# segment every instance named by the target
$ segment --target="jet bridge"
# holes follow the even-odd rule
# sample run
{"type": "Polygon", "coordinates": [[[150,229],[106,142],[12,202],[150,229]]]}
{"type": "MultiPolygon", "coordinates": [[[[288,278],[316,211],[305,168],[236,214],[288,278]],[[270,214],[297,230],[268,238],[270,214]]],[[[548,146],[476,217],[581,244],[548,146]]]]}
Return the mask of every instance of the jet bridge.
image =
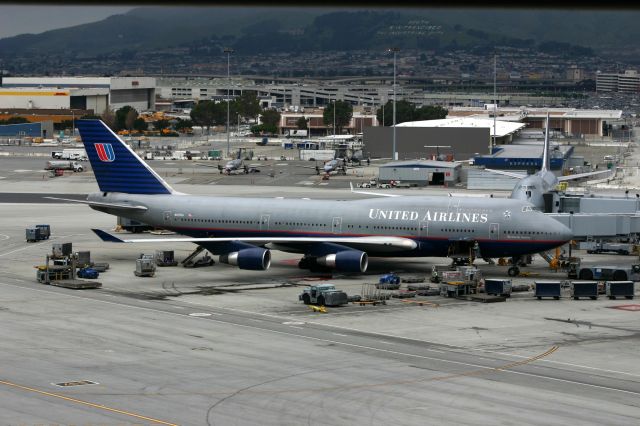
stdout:
{"type": "Polygon", "coordinates": [[[547,213],[547,215],[552,217],[571,229],[576,240],[588,240],[592,238],[614,238],[635,236],[640,235],[640,214],[619,214],[597,213],[547,213]]]}

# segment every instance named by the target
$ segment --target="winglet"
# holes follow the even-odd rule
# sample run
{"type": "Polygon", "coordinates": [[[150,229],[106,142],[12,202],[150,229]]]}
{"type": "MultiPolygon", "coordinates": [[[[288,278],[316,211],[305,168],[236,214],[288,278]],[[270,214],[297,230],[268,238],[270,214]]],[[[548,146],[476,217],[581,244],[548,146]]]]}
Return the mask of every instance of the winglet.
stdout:
{"type": "Polygon", "coordinates": [[[107,242],[123,243],[126,242],[102,230],[98,229],[92,229],[92,230],[102,241],[107,242]]]}

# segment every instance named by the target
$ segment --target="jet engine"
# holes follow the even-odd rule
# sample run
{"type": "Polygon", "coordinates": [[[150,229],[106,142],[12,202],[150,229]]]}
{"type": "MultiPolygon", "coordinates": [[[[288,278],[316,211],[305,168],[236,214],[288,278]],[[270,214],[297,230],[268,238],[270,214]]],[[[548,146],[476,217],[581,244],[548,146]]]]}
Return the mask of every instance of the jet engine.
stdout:
{"type": "Polygon", "coordinates": [[[220,255],[219,260],[222,263],[238,266],[240,269],[255,270],[266,270],[270,267],[271,257],[270,250],[262,248],[257,247],[253,248],[248,248],[226,254],[220,255]]]}
{"type": "Polygon", "coordinates": [[[318,256],[315,260],[317,264],[333,269],[340,272],[360,272],[362,273],[366,271],[368,264],[368,256],[366,252],[355,250],[347,250],[319,257],[318,256]]]}

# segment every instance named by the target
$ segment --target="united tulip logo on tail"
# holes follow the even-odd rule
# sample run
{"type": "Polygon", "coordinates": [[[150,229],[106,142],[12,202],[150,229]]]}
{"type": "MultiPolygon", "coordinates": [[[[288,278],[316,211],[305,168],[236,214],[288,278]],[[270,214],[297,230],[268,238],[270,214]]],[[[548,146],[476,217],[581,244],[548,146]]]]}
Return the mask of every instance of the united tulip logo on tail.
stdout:
{"type": "Polygon", "coordinates": [[[115,154],[112,145],[109,143],[95,143],[94,146],[98,155],[99,159],[104,162],[113,162],[115,159],[115,154]]]}

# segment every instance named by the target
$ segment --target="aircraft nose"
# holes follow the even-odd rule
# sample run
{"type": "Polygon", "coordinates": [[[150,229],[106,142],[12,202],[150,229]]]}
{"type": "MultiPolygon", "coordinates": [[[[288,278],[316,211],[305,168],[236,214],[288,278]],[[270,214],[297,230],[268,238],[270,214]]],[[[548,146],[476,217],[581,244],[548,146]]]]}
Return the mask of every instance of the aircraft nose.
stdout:
{"type": "Polygon", "coordinates": [[[559,231],[561,239],[566,242],[572,240],[574,235],[571,229],[563,224],[559,223],[557,224],[561,226],[559,231]]]}

